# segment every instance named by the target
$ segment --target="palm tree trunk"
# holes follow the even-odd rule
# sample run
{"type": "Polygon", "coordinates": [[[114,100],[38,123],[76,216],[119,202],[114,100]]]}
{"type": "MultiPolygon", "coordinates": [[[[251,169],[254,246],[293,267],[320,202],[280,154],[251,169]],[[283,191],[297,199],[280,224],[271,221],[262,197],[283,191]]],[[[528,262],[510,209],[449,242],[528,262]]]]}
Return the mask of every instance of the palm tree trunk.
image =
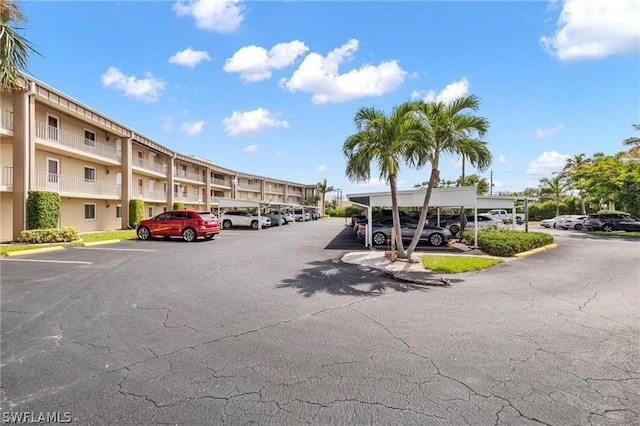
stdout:
{"type": "MultiPolygon", "coordinates": [[[[463,232],[466,226],[466,216],[464,212],[464,206],[461,206],[460,211],[460,225],[459,238],[461,241],[463,232]]],[[[463,153],[462,158],[462,169],[461,182],[461,186],[465,186],[465,156],[463,153]]]]}
{"type": "Polygon", "coordinates": [[[397,198],[397,183],[395,175],[390,175],[389,178],[391,193],[392,210],[393,226],[395,230],[396,238],[396,246],[398,250],[398,258],[408,258],[404,248],[402,240],[400,220],[399,212],[399,208],[397,198]]]}
{"type": "Polygon", "coordinates": [[[421,231],[425,224],[431,195],[434,186],[439,180],[439,176],[438,163],[437,158],[434,162],[434,165],[432,165],[432,170],[430,179],[418,222],[418,226],[417,231],[412,240],[407,250],[406,257],[410,259],[414,251],[417,246],[419,239],[421,235],[421,231]]]}

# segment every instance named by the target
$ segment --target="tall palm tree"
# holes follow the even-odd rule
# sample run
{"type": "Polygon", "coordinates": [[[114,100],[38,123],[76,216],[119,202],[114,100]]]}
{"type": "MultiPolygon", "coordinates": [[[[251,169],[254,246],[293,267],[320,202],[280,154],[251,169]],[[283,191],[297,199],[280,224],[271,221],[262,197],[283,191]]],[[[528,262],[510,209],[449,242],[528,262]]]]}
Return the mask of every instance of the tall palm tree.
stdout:
{"type": "MultiPolygon", "coordinates": [[[[424,145],[421,151],[420,166],[431,163],[431,174],[419,220],[420,226],[425,224],[428,209],[432,190],[439,180],[439,161],[442,154],[462,155],[479,169],[487,169],[491,163],[492,156],[487,147],[487,142],[482,140],[489,127],[488,119],[468,113],[478,110],[480,105],[479,98],[474,95],[468,95],[457,99],[447,104],[440,102],[429,102],[419,101],[414,103],[415,110],[423,122],[425,130],[423,141],[424,145]]],[[[407,250],[407,256],[411,256],[417,245],[420,235],[416,233],[407,250]]]]}
{"type": "Polygon", "coordinates": [[[370,179],[372,163],[376,163],[380,178],[389,184],[391,191],[392,213],[398,250],[398,256],[402,258],[406,257],[400,231],[400,220],[397,196],[397,178],[402,162],[411,167],[418,167],[419,159],[424,155],[419,151],[424,145],[423,140],[425,132],[421,121],[415,115],[414,106],[410,103],[403,103],[393,109],[389,116],[379,109],[368,107],[361,107],[355,114],[354,121],[357,131],[346,139],[343,146],[343,153],[347,161],[345,175],[352,181],[366,181],[370,179]]]}
{"type": "MultiPolygon", "coordinates": [[[[578,182],[577,173],[575,173],[579,171],[590,163],[589,159],[585,156],[585,153],[577,154],[572,157],[566,159],[566,162],[561,174],[563,176],[570,182],[574,184],[578,182]]],[[[586,214],[586,205],[583,192],[579,190],[579,196],[581,204],[581,214],[586,214]]]]}
{"type": "MultiPolygon", "coordinates": [[[[636,158],[640,156],[640,137],[630,137],[623,140],[623,145],[631,147],[628,152],[628,156],[632,157],[636,157],[636,158]]],[[[640,124],[632,124],[633,130],[640,131],[640,124]]]]}
{"type": "Polygon", "coordinates": [[[328,186],[327,178],[317,184],[317,189],[321,192],[322,206],[322,216],[324,216],[325,208],[325,199],[326,193],[334,191],[336,189],[332,186],[328,186]]]}
{"type": "Polygon", "coordinates": [[[560,215],[559,214],[559,208],[560,202],[564,196],[564,192],[567,187],[567,185],[562,175],[557,175],[552,178],[541,178],[540,181],[541,187],[541,191],[550,195],[554,200],[556,204],[556,216],[560,215]]]}
{"type": "Polygon", "coordinates": [[[14,25],[27,22],[27,17],[22,12],[15,1],[9,0],[0,0],[0,90],[12,91],[17,90],[24,90],[26,85],[21,71],[26,69],[29,59],[30,53],[38,53],[30,42],[20,35],[18,31],[23,29],[14,25]]]}

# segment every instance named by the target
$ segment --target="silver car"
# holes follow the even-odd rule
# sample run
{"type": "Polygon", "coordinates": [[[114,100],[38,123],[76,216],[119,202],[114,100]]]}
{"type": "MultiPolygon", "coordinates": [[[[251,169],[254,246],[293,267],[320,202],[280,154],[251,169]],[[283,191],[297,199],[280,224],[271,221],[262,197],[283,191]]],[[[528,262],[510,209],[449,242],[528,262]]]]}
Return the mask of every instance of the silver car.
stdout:
{"type": "MultiPolygon", "coordinates": [[[[451,240],[452,236],[451,232],[445,228],[433,226],[425,225],[422,231],[419,241],[428,243],[434,246],[440,246],[447,243],[451,240]]],[[[377,220],[372,223],[372,243],[375,245],[383,245],[390,241],[393,224],[393,219],[390,217],[384,217],[377,220]]],[[[411,241],[418,230],[418,221],[404,216],[401,220],[401,232],[403,241],[411,241]]]]}
{"type": "Polygon", "coordinates": [[[552,228],[550,227],[556,228],[556,223],[566,217],[568,215],[560,215],[550,219],[545,219],[540,221],[540,226],[542,226],[546,228],[552,228]]]}
{"type": "MultiPolygon", "coordinates": [[[[504,222],[500,219],[495,219],[491,216],[478,214],[477,216],[478,220],[478,229],[485,229],[491,226],[501,227],[504,226],[504,222]]],[[[449,225],[448,228],[453,235],[456,235],[460,230],[461,225],[459,221],[449,225]]],[[[467,216],[467,222],[465,226],[466,230],[475,228],[475,216],[467,216]]]]}
{"type": "Polygon", "coordinates": [[[582,227],[583,220],[588,216],[584,215],[568,215],[556,221],[555,227],[560,228],[565,230],[569,229],[582,230],[583,226],[582,227]]]}

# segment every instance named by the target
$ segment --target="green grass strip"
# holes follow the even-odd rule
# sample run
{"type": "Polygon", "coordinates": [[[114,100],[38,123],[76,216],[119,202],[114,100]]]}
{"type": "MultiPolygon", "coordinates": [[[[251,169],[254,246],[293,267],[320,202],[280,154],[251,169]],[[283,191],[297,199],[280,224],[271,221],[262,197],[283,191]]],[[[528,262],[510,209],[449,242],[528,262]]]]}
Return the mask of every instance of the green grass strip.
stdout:
{"type": "Polygon", "coordinates": [[[423,255],[422,260],[423,266],[427,269],[435,272],[448,273],[458,273],[477,270],[482,270],[505,261],[500,259],[476,256],[468,255],[464,256],[446,255],[423,255]]]}
{"type": "Polygon", "coordinates": [[[614,231],[610,232],[598,231],[589,231],[588,233],[590,234],[615,237],[620,236],[618,237],[623,237],[640,238],[640,232],[636,231],[614,231]]]}
{"type": "Polygon", "coordinates": [[[82,234],[80,235],[81,241],[63,243],[43,244],[4,244],[0,246],[0,254],[11,252],[35,249],[54,246],[60,246],[64,247],[69,246],[79,245],[83,243],[88,243],[112,240],[133,239],[137,238],[135,230],[117,230],[115,231],[108,231],[82,234]]]}

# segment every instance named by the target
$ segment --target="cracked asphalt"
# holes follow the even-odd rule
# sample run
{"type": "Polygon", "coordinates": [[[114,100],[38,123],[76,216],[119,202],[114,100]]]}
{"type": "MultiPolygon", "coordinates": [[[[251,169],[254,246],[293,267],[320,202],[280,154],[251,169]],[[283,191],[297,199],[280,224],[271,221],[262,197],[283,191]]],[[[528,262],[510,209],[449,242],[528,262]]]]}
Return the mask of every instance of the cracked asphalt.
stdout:
{"type": "Polygon", "coordinates": [[[70,412],[75,425],[127,424],[331,425],[335,424],[434,425],[640,425],[639,285],[640,245],[637,240],[598,238],[577,232],[553,230],[558,248],[510,261],[484,271],[450,275],[452,287],[421,287],[391,281],[375,270],[339,261],[346,252],[363,249],[340,220],[321,220],[260,231],[228,230],[214,240],[186,243],[176,240],[132,241],[1,259],[0,264],[1,327],[0,394],[3,423],[10,413],[70,412]]]}

